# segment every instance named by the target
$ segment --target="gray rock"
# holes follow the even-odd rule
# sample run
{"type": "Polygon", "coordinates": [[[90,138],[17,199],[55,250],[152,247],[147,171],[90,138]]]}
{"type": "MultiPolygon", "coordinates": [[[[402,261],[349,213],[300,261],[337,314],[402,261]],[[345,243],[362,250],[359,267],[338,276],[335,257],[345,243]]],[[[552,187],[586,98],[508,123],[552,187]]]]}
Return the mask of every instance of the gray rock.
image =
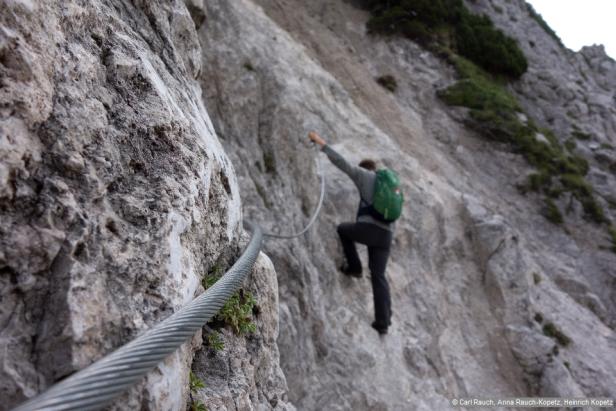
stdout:
{"type": "MultiPolygon", "coordinates": [[[[266,249],[278,271],[280,300],[280,357],[289,387],[289,398],[299,409],[449,409],[448,398],[460,395],[536,395],[547,382],[538,377],[550,362],[568,356],[574,382],[586,393],[611,390],[609,381],[616,381],[609,364],[600,365],[582,354],[593,350],[604,358],[610,357],[610,331],[578,333],[575,318],[588,327],[607,327],[588,309],[566,295],[550,280],[552,273],[569,267],[582,252],[594,255],[585,242],[564,235],[541,217],[530,199],[521,197],[511,182],[528,172],[528,166],[513,155],[484,147],[436,99],[433,84],[450,84],[454,77],[452,70],[429,53],[404,40],[386,40],[365,36],[366,13],[345,3],[258,0],[259,7],[249,0],[234,2],[211,1],[204,7],[211,23],[198,30],[204,52],[202,82],[215,126],[237,169],[246,214],[278,233],[297,230],[304,225],[317,199],[318,185],[312,152],[302,143],[311,128],[321,132],[334,147],[354,162],[368,155],[399,171],[410,203],[397,227],[396,240],[388,270],[394,305],[393,325],[388,336],[380,341],[369,325],[372,319],[372,299],[369,281],[344,278],[335,269],[342,261],[334,224],[352,219],[357,200],[347,179],[326,162],[322,164],[327,174],[327,199],[315,228],[299,240],[269,242],[266,249]],[[555,343],[532,318],[538,312],[557,324],[575,343],[554,355],[555,343]],[[382,72],[391,73],[400,84],[393,97],[372,80],[382,72]],[[544,279],[535,285],[535,273],[544,279]]],[[[542,88],[550,99],[571,99],[577,85],[552,89],[546,82],[560,80],[560,74],[544,70],[545,79],[536,78],[532,96],[542,88]]],[[[596,295],[612,318],[614,309],[604,304],[608,299],[594,285],[588,290],[596,295]]],[[[554,61],[535,58],[548,68],[554,61]]]]}
{"type": "MultiPolygon", "coordinates": [[[[316,225],[301,238],[288,241],[268,240],[263,254],[245,287],[257,297],[256,333],[242,337],[223,327],[224,350],[214,353],[199,333],[114,404],[111,409],[181,410],[199,400],[211,409],[402,410],[447,410],[453,397],[561,395],[616,397],[614,254],[606,250],[605,228],[585,223],[578,202],[560,199],[561,209],[569,210],[567,232],[544,220],[533,196],[522,197],[514,185],[531,172],[526,161],[503,146],[488,144],[464,126],[465,110],[449,110],[434,91],[455,81],[454,68],[410,41],[367,36],[365,25],[368,15],[348,2],[281,0],[175,0],[113,4],[102,2],[8,2],[0,13],[0,306],[0,396],[5,400],[0,407],[11,407],[122,344],[175,311],[201,291],[200,278],[221,261],[229,263],[240,253],[240,221],[244,215],[271,231],[285,233],[300,230],[316,205],[319,187],[315,156],[306,142],[307,131],[316,130],[353,163],[370,156],[401,174],[407,204],[397,229],[388,270],[394,313],[389,335],[380,338],[371,327],[373,305],[368,269],[360,280],[344,277],[336,270],[343,259],[334,226],[353,219],[358,200],[349,180],[323,158],[327,196],[316,225]],[[395,77],[399,86],[393,95],[373,80],[384,72],[395,77]],[[205,389],[189,393],[189,370],[205,381],[205,389]]],[[[503,1],[500,11],[487,0],[467,2],[474,11],[487,13],[501,29],[518,40],[529,60],[529,71],[512,86],[529,119],[553,130],[562,142],[577,128],[593,135],[592,141],[578,141],[577,154],[587,157],[602,205],[614,196],[614,151],[605,149],[616,134],[616,67],[599,46],[575,53],[565,49],[531,18],[524,0],[503,1]]]]}
{"type": "Polygon", "coordinates": [[[537,133],[535,136],[535,138],[536,140],[545,144],[550,144],[550,142],[545,135],[541,133],[537,133]]]}
{"type": "MultiPolygon", "coordinates": [[[[241,214],[239,192],[234,169],[218,141],[201,100],[201,90],[193,80],[200,69],[201,50],[192,20],[182,2],[139,2],[132,4],[53,2],[5,2],[0,13],[0,44],[2,88],[0,95],[0,319],[0,384],[1,410],[12,407],[127,342],[188,302],[201,290],[200,279],[226,249],[235,248],[239,238],[241,214]]],[[[179,410],[187,407],[188,375],[199,335],[149,373],[146,378],[116,402],[111,409],[179,410]]],[[[277,364],[275,345],[270,342],[265,351],[271,358],[261,372],[266,373],[277,364]]],[[[284,377],[269,382],[267,392],[284,394],[284,377]]],[[[275,277],[272,269],[260,283],[263,290],[275,290],[275,277]]],[[[247,360],[258,353],[246,353],[247,360]]]]}
{"type": "Polygon", "coordinates": [[[279,355],[276,340],[278,336],[278,293],[275,271],[271,261],[262,253],[256,263],[246,290],[251,292],[256,301],[255,320],[257,327],[256,332],[246,337],[236,335],[230,328],[219,331],[225,347],[220,351],[204,346],[196,355],[192,366],[194,374],[203,381],[205,387],[191,394],[193,403],[201,402],[207,409],[218,410],[280,410],[295,411],[294,407],[287,402],[286,383],[285,377],[279,365],[279,355]]]}
{"type": "MultiPolygon", "coordinates": [[[[613,195],[616,179],[616,175],[610,171],[609,162],[595,160],[593,152],[599,149],[601,143],[614,143],[613,137],[616,133],[616,62],[606,54],[603,45],[585,46],[578,53],[567,49],[548,34],[531,16],[525,1],[513,1],[506,4],[507,14],[495,12],[490,0],[466,1],[467,6],[476,12],[487,14],[503,31],[517,40],[529,61],[529,70],[513,87],[524,108],[539,125],[550,128],[561,142],[567,140],[573,131],[581,129],[595,137],[597,141],[577,141],[580,152],[589,162],[592,170],[608,172],[613,195]],[[517,16],[513,21],[510,16],[517,16]]],[[[608,153],[612,160],[616,158],[615,153],[608,153]]],[[[609,209],[608,214],[615,217],[609,209]]]]}
{"type": "Polygon", "coordinates": [[[564,398],[584,398],[584,391],[578,386],[571,376],[567,368],[562,363],[554,361],[549,364],[550,365],[543,370],[540,395],[547,397],[564,398]]]}

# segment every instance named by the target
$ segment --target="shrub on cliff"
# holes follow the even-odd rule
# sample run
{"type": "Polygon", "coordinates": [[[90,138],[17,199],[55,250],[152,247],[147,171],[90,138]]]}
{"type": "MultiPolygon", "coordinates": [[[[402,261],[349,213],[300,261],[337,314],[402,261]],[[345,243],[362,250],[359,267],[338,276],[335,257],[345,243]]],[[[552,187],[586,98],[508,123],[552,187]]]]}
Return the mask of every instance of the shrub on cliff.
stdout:
{"type": "Polygon", "coordinates": [[[458,18],[459,13],[463,6],[460,0],[402,0],[384,1],[375,0],[366,2],[367,7],[371,10],[372,16],[367,25],[369,32],[389,35],[400,34],[415,40],[424,45],[432,41],[437,30],[447,26],[451,26],[458,18]]]}
{"type": "Polygon", "coordinates": [[[391,75],[385,75],[375,78],[376,82],[383,87],[391,92],[395,92],[397,88],[397,82],[395,78],[391,75]]]}
{"type": "Polygon", "coordinates": [[[515,78],[520,77],[527,69],[526,58],[514,40],[495,28],[488,17],[475,15],[469,12],[460,0],[365,0],[364,5],[371,10],[372,16],[367,25],[369,32],[390,35],[399,34],[412,39],[425,46],[440,44],[446,47],[452,46],[459,54],[466,57],[489,72],[515,78]]]}
{"type": "Polygon", "coordinates": [[[495,74],[502,74],[514,78],[518,78],[526,71],[528,66],[526,58],[514,40],[495,28],[489,18],[485,16],[477,16],[463,10],[460,21],[456,28],[456,43],[458,52],[488,71],[495,74]]]}
{"type": "Polygon", "coordinates": [[[438,96],[450,105],[466,107],[470,109],[467,124],[488,139],[510,144],[513,150],[523,156],[538,171],[529,176],[527,184],[521,190],[541,193],[547,197],[544,202],[544,215],[551,221],[558,224],[562,223],[560,212],[550,198],[559,198],[565,191],[570,193],[581,203],[586,218],[597,223],[608,222],[604,212],[594,195],[592,186],[584,179],[589,170],[589,163],[583,158],[566,150],[550,130],[538,128],[532,121],[523,121],[520,117],[521,109],[516,99],[501,80],[491,75],[464,58],[458,57],[453,60],[460,78],[458,82],[443,90],[439,91],[438,96]]]}

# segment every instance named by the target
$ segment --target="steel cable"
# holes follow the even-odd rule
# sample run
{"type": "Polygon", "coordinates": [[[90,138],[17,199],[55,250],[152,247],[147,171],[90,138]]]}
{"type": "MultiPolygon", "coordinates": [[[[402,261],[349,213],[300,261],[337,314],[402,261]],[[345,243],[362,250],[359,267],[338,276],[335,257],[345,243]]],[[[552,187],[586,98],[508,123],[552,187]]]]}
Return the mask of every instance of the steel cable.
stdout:
{"type": "Polygon", "coordinates": [[[99,410],[109,404],[119,395],[129,388],[188,339],[214,316],[238,288],[252,268],[261,248],[263,236],[280,239],[289,239],[301,236],[314,224],[322,207],[325,191],[325,181],[321,166],[319,155],[316,155],[317,171],[320,178],[320,196],[316,209],[305,228],[298,233],[286,235],[263,233],[260,227],[249,222],[244,222],[253,232],[250,242],[236,263],[209,289],[175,313],[132,341],[80,371],[70,376],[39,395],[18,406],[12,411],[33,411],[37,410],[56,411],[82,411],[99,410]]]}
{"type": "Polygon", "coordinates": [[[266,232],[262,233],[265,237],[279,239],[292,239],[300,236],[307,232],[316,220],[320,212],[324,200],[325,190],[325,178],[321,168],[321,161],[319,155],[317,151],[316,159],[317,167],[317,173],[320,178],[320,195],[318,203],[315,211],[307,224],[304,229],[299,232],[294,234],[284,235],[277,234],[266,232]]]}
{"type": "Polygon", "coordinates": [[[149,371],[186,341],[208,321],[212,318],[239,287],[254,265],[262,244],[262,232],[260,227],[247,222],[253,233],[251,240],[241,256],[222,278],[202,294],[175,313],[140,336],[105,357],[67,378],[36,397],[17,407],[14,411],[46,410],[50,411],[77,410],[84,411],[101,409],[145,375],[149,371]]]}

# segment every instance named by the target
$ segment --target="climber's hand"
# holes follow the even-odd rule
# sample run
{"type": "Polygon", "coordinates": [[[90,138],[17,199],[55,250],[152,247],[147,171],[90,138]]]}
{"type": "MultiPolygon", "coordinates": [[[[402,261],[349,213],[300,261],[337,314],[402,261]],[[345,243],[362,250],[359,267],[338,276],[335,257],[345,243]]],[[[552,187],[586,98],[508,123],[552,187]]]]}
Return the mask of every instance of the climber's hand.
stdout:
{"type": "Polygon", "coordinates": [[[308,133],[308,136],[310,140],[322,147],[327,144],[326,143],[325,140],[320,137],[316,132],[312,131],[308,133]]]}

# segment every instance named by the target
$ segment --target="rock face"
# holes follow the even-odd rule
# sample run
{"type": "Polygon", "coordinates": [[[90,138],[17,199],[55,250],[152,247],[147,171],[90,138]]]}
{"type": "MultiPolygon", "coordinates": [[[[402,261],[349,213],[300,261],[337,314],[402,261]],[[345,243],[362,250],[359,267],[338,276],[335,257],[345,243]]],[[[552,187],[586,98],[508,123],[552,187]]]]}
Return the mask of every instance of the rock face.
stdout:
{"type": "Polygon", "coordinates": [[[270,259],[261,253],[246,288],[257,299],[256,331],[247,338],[236,335],[229,330],[222,330],[223,349],[218,352],[210,348],[203,348],[196,355],[193,364],[193,373],[204,381],[205,387],[192,395],[193,402],[201,401],[208,410],[259,410],[294,411],[295,409],[288,401],[285,377],[279,365],[279,354],[277,345],[278,329],[278,290],[272,278],[273,273],[275,281],[275,271],[270,259]]]}
{"type": "Polygon", "coordinates": [[[522,104],[540,125],[551,128],[562,142],[570,139],[576,143],[577,149],[591,164],[589,179],[598,194],[603,207],[612,218],[616,218],[615,208],[616,178],[614,172],[616,168],[616,146],[613,139],[616,133],[616,62],[606,54],[603,46],[596,45],[582,48],[577,54],[568,50],[555,38],[547,34],[533,17],[533,13],[524,0],[508,1],[497,7],[489,1],[476,1],[467,3],[475,12],[488,14],[497,26],[519,40],[520,45],[530,62],[529,71],[513,86],[522,104]]]}
{"type": "MultiPolygon", "coordinates": [[[[239,191],[233,167],[219,143],[201,99],[201,89],[194,79],[199,73],[202,55],[192,18],[183,2],[49,2],[5,1],[0,14],[0,258],[0,393],[2,409],[10,408],[131,339],[192,299],[201,290],[200,279],[221,255],[237,248],[241,217],[239,191]]],[[[188,373],[200,335],[166,360],[112,407],[118,409],[184,410],[188,393],[188,373]]],[[[276,287],[272,266],[260,267],[260,287],[268,299],[276,287]]],[[[277,352],[274,345],[258,375],[277,370],[277,352]]],[[[284,377],[268,384],[279,388],[279,397],[284,391],[284,377]]],[[[265,336],[272,340],[274,327],[265,336]]]]}
{"type": "MultiPolygon", "coordinates": [[[[201,83],[217,131],[237,170],[246,215],[279,233],[298,231],[314,209],[319,193],[315,153],[304,144],[307,131],[315,128],[338,150],[354,162],[368,155],[400,172],[410,204],[398,226],[388,272],[393,292],[394,323],[387,338],[379,338],[369,325],[373,318],[371,290],[366,270],[361,280],[350,280],[335,270],[342,260],[334,225],[353,219],[358,198],[348,179],[325,160],[322,166],[327,177],[327,199],[316,227],[299,240],[269,242],[266,249],[279,273],[281,326],[278,342],[291,400],[300,409],[430,410],[450,408],[449,399],[456,396],[575,395],[615,396],[615,359],[613,254],[598,247],[608,242],[602,229],[573,218],[567,234],[541,217],[535,200],[520,195],[515,186],[531,171],[521,158],[498,147],[488,145],[463,127],[458,116],[435,97],[435,89],[455,81],[451,67],[407,40],[371,38],[365,34],[366,13],[345,2],[278,0],[207,1],[204,24],[198,31],[204,54],[201,83]],[[394,95],[379,86],[373,79],[392,74],[399,84],[394,95]]],[[[532,74],[554,65],[552,59],[531,55],[531,71],[516,88],[528,111],[543,121],[541,105],[533,102],[532,74]]],[[[570,53],[554,45],[557,59],[570,59],[570,53]]],[[[609,109],[601,118],[606,128],[615,118],[609,109]]],[[[586,97],[601,95],[588,80],[586,97]]],[[[614,141],[607,128],[596,131],[606,140],[614,141]]],[[[541,29],[534,33],[549,44],[548,35],[541,29]]],[[[539,26],[526,15],[523,24],[539,26]]],[[[608,66],[601,78],[611,79],[608,66]]]]}
{"type": "MultiPolygon", "coordinates": [[[[113,409],[181,410],[201,402],[211,410],[402,410],[445,410],[453,397],[584,396],[616,398],[616,255],[608,250],[605,230],[570,215],[566,231],[545,221],[534,198],[521,196],[515,186],[532,171],[520,156],[486,142],[465,128],[459,114],[439,101],[434,91],[455,81],[455,72],[444,62],[408,40],[369,37],[364,30],[368,14],[345,1],[258,0],[37,2],[5,0],[0,15],[0,350],[0,407],[12,407],[126,342],[173,312],[202,290],[200,279],[221,261],[231,263],[244,243],[240,224],[243,214],[277,234],[299,231],[316,207],[319,189],[318,169],[325,173],[327,196],[319,220],[307,234],[294,240],[268,240],[256,266],[244,288],[256,296],[255,333],[243,337],[223,328],[224,350],[214,351],[197,335],[114,404],[113,409]],[[305,142],[309,130],[316,130],[353,163],[368,156],[400,172],[408,205],[397,229],[388,269],[393,301],[393,325],[383,338],[371,328],[373,305],[368,269],[361,279],[346,278],[335,269],[343,262],[335,225],[353,219],[358,198],[348,179],[305,142]],[[381,75],[393,75],[399,86],[393,94],[374,81],[381,75]],[[189,370],[206,385],[189,393],[189,370]]],[[[529,72],[511,87],[534,120],[553,129],[563,142],[578,132],[577,150],[591,161],[591,179],[609,216],[616,197],[614,173],[616,67],[599,46],[568,52],[533,20],[524,1],[511,0],[496,8],[489,0],[468,2],[475,11],[489,14],[497,26],[518,39],[530,62],[529,72]]]]}

